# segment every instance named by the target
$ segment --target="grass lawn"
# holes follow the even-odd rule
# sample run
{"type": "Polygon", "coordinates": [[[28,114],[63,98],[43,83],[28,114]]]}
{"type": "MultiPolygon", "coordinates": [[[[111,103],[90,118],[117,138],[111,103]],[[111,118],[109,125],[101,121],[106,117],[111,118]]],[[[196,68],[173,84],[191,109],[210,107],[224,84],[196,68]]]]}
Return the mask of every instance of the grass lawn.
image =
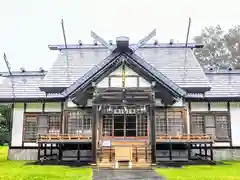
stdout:
{"type": "Polygon", "coordinates": [[[92,176],[92,172],[91,168],[75,168],[63,166],[50,166],[30,165],[25,165],[27,161],[11,161],[7,160],[7,154],[8,148],[5,146],[0,146],[0,180],[90,180],[92,176]]]}
{"type": "Polygon", "coordinates": [[[229,165],[222,165],[212,166],[208,165],[194,166],[185,166],[185,167],[181,169],[173,168],[157,168],[156,170],[160,175],[164,176],[168,180],[240,180],[240,162],[236,161],[237,162],[224,162],[229,165]]]}

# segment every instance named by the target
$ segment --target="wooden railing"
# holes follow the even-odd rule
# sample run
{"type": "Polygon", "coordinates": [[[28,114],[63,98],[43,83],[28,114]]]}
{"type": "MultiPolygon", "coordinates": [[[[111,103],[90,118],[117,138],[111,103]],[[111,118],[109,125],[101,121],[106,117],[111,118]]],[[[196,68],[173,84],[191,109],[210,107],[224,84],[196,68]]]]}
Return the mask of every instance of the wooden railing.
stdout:
{"type": "Polygon", "coordinates": [[[64,141],[71,140],[91,140],[92,138],[91,136],[77,135],[61,134],[63,135],[38,135],[38,142],[45,141],[59,141],[63,140],[61,141],[66,140],[64,141]]]}
{"type": "Polygon", "coordinates": [[[212,136],[210,135],[180,135],[176,136],[166,135],[159,135],[161,136],[157,136],[156,139],[157,143],[159,140],[160,142],[165,140],[174,141],[178,141],[176,140],[183,141],[212,141],[214,140],[212,136]]]}

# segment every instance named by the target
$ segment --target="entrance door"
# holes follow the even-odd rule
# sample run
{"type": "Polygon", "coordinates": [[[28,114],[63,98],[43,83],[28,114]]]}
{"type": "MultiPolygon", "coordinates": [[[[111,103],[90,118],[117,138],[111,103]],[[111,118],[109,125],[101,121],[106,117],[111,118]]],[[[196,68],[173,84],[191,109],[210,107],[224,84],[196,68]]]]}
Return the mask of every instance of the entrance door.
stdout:
{"type": "Polygon", "coordinates": [[[137,133],[136,122],[136,115],[115,115],[114,118],[114,136],[119,137],[136,137],[137,133]]]}
{"type": "Polygon", "coordinates": [[[120,135],[120,137],[122,136],[123,137],[125,133],[125,120],[124,115],[117,115],[115,116],[114,117],[114,136],[119,137],[120,135]]]}
{"type": "Polygon", "coordinates": [[[102,122],[102,132],[100,136],[105,137],[113,138],[114,137],[148,137],[148,123],[147,112],[133,109],[126,110],[122,109],[117,109],[112,108],[112,110],[107,111],[103,111],[102,122]]]}
{"type": "Polygon", "coordinates": [[[134,115],[126,115],[125,121],[126,120],[125,136],[128,137],[136,137],[137,135],[136,116],[134,115]]]}

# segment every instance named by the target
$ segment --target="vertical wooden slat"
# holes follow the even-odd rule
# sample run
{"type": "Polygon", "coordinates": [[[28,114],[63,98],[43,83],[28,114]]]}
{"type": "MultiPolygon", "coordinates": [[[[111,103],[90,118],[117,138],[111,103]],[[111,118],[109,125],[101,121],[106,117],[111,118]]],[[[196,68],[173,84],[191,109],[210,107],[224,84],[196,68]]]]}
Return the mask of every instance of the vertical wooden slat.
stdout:
{"type": "Polygon", "coordinates": [[[93,104],[92,111],[92,159],[93,163],[96,163],[96,151],[97,153],[96,148],[96,126],[97,116],[98,118],[97,114],[97,110],[98,111],[95,104],[94,106],[93,104]]]}
{"type": "Polygon", "coordinates": [[[232,128],[231,123],[231,117],[230,106],[230,102],[227,102],[227,106],[228,116],[227,115],[228,121],[228,131],[230,139],[230,145],[232,148],[232,133],[231,126],[232,128]]]}
{"type": "Polygon", "coordinates": [[[151,151],[152,157],[151,155],[152,163],[156,163],[156,128],[154,127],[156,127],[155,123],[156,125],[155,120],[155,107],[156,106],[152,105],[150,107],[151,117],[150,115],[151,119],[150,117],[151,127],[151,151]]]}

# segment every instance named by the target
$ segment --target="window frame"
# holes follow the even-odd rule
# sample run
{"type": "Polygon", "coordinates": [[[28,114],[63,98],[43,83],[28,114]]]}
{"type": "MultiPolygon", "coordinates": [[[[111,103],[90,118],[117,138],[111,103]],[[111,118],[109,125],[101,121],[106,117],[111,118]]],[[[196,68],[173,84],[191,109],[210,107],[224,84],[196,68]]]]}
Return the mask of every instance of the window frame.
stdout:
{"type": "Polygon", "coordinates": [[[48,124],[46,128],[47,128],[48,133],[49,135],[49,130],[51,129],[49,125],[50,117],[57,116],[59,117],[59,133],[61,133],[62,129],[62,113],[60,112],[43,112],[45,113],[39,112],[24,112],[23,119],[23,124],[22,139],[23,143],[29,143],[36,142],[39,128],[42,128],[40,127],[39,126],[39,120],[41,116],[47,116],[48,120],[48,124]],[[26,129],[26,123],[27,119],[25,118],[28,116],[32,116],[36,118],[36,138],[26,138],[26,132],[28,132],[24,129],[26,129]]]}
{"type": "MultiPolygon", "coordinates": [[[[172,122],[176,122],[177,125],[179,123],[174,119],[181,119],[181,121],[180,123],[182,127],[181,128],[182,133],[178,134],[181,135],[187,134],[187,127],[188,127],[187,123],[187,119],[186,108],[178,107],[173,107],[171,108],[167,107],[165,108],[156,108],[155,111],[155,117],[154,115],[155,121],[155,130],[156,136],[170,135],[172,134],[170,134],[173,130],[172,128],[169,132],[169,129],[174,127],[174,125],[170,126],[168,125],[172,122]],[[174,118],[178,115],[175,113],[181,113],[181,118],[174,118]],[[173,116],[170,115],[172,114],[173,116]]],[[[176,135],[171,135],[173,136],[178,136],[177,132],[176,135]]]]}
{"type": "Polygon", "coordinates": [[[203,134],[206,134],[206,129],[209,128],[214,128],[215,130],[215,139],[213,139],[217,142],[231,142],[231,132],[230,128],[231,125],[230,120],[230,116],[228,111],[200,111],[196,112],[191,112],[190,115],[190,133],[193,134],[192,129],[192,122],[193,116],[197,116],[203,118],[203,134]],[[227,130],[228,136],[227,138],[221,137],[217,137],[217,123],[216,118],[220,116],[226,116],[227,120],[227,130]],[[207,116],[212,116],[214,120],[214,126],[206,126],[206,117],[209,117],[207,116]]]}
{"type": "Polygon", "coordinates": [[[88,108],[84,109],[69,109],[64,111],[64,117],[65,121],[64,128],[64,133],[68,134],[72,134],[77,135],[71,132],[77,131],[77,129],[74,129],[72,125],[71,127],[71,124],[78,126],[79,130],[80,131],[76,134],[83,134],[87,132],[88,134],[89,130],[92,132],[92,122],[93,124],[92,113],[93,113],[91,108],[88,108]],[[69,116],[72,116],[71,112],[72,113],[74,113],[74,118],[69,116]],[[80,120],[81,123],[78,123],[76,122],[80,120]],[[85,121],[88,119],[90,119],[90,121],[85,121]],[[81,118],[77,117],[78,114],[81,118]],[[79,128],[80,127],[82,128],[79,128]]]}

